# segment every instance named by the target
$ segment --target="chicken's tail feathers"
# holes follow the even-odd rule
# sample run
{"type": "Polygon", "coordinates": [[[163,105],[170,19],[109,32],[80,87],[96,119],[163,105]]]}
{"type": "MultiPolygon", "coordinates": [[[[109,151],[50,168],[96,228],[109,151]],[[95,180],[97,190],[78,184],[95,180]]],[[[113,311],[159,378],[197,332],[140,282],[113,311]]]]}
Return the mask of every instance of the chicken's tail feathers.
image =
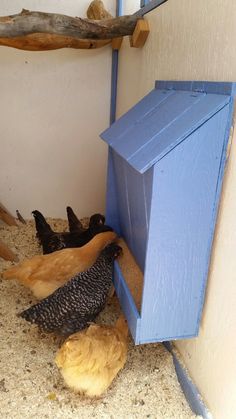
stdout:
{"type": "Polygon", "coordinates": [[[35,323],[35,322],[37,318],[37,314],[35,310],[34,311],[33,307],[31,307],[17,314],[17,316],[23,318],[27,321],[31,323],[35,323]]]}
{"type": "Polygon", "coordinates": [[[34,215],[36,229],[37,231],[37,236],[40,240],[41,235],[46,234],[44,233],[49,233],[53,232],[52,228],[50,226],[47,222],[44,216],[38,210],[34,210],[33,212],[32,210],[33,217],[34,215]]]}
{"type": "Polygon", "coordinates": [[[77,217],[74,212],[70,206],[67,206],[66,208],[68,221],[69,229],[70,232],[77,232],[79,233],[83,231],[83,226],[79,219],[77,217]]]}

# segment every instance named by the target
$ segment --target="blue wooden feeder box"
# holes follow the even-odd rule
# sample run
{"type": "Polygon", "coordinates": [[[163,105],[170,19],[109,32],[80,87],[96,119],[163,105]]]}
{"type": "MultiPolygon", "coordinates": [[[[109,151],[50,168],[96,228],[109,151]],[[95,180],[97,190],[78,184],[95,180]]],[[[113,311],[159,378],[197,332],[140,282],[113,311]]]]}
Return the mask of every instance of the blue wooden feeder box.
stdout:
{"type": "Polygon", "coordinates": [[[157,81],[154,89],[137,104],[100,135],[109,144],[109,155],[106,210],[107,222],[124,238],[144,275],[141,310],[138,310],[117,262],[115,264],[114,282],[118,297],[127,318],[132,335],[136,344],[194,337],[198,334],[200,320],[202,311],[212,243],[223,176],[232,117],[234,83],[198,82],[173,82],[157,81]]]}

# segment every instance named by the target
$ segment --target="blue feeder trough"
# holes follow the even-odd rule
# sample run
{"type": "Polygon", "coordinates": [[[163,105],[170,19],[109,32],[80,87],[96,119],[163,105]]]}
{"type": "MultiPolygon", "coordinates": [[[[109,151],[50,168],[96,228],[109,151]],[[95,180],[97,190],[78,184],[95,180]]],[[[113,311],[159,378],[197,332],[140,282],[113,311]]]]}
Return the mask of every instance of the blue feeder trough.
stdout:
{"type": "Polygon", "coordinates": [[[109,146],[106,220],[125,240],[143,274],[143,283],[141,308],[136,307],[133,297],[117,261],[115,265],[114,283],[118,297],[129,324],[130,331],[136,344],[187,338],[197,336],[203,306],[206,283],[225,163],[233,110],[233,91],[236,85],[232,83],[198,82],[172,82],[158,81],[153,90],[105,131],[100,135],[109,146]]]}

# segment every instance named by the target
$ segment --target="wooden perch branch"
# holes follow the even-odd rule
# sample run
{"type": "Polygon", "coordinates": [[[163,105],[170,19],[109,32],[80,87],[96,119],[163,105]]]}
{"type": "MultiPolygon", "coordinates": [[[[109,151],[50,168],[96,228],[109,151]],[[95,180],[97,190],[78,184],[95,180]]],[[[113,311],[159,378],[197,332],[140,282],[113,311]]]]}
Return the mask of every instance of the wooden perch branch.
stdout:
{"type": "Polygon", "coordinates": [[[47,33],[72,37],[76,39],[109,39],[120,36],[131,35],[135,28],[138,18],[134,15],[124,16],[96,21],[75,17],[75,18],[60,14],[27,11],[23,9],[20,14],[4,17],[0,17],[0,37],[8,38],[19,37],[35,33],[47,33]]]}
{"type": "Polygon", "coordinates": [[[111,39],[132,34],[139,18],[133,15],[114,18],[106,11],[101,0],[94,0],[90,5],[87,12],[90,19],[76,18],[60,14],[38,12],[25,10],[18,14],[10,16],[0,17],[0,45],[10,46],[16,48],[36,51],[37,50],[43,50],[56,49],[65,47],[76,48],[95,48],[103,46],[111,42],[111,39]]]}
{"type": "MultiPolygon", "coordinates": [[[[102,40],[82,39],[76,39],[70,36],[58,35],[47,33],[33,33],[28,35],[13,37],[4,37],[0,38],[0,45],[5,46],[13,47],[19,49],[35,51],[42,51],[58,49],[63,48],[86,49],[90,49],[99,48],[111,43],[111,39],[102,40]]],[[[106,10],[101,0],[93,0],[89,6],[87,12],[87,17],[92,20],[93,19],[101,20],[102,19],[108,19],[113,18],[106,10]]],[[[8,16],[4,18],[0,18],[0,22],[3,21],[8,20],[8,16]]]]}
{"type": "Polygon", "coordinates": [[[29,35],[13,38],[0,38],[0,45],[4,46],[13,47],[19,49],[33,51],[44,51],[64,48],[85,49],[91,49],[103,47],[111,42],[111,40],[99,40],[79,39],[75,39],[71,37],[67,37],[60,35],[55,35],[44,33],[37,33],[29,35]]]}
{"type": "Polygon", "coordinates": [[[0,203],[0,219],[10,226],[17,226],[17,223],[15,219],[4,206],[0,203]]]}
{"type": "Polygon", "coordinates": [[[134,30],[138,18],[134,16],[125,16],[118,18],[114,18],[105,10],[102,0],[93,0],[87,11],[87,15],[89,19],[75,18],[63,15],[49,13],[35,12],[31,12],[23,9],[21,13],[13,16],[0,17],[0,45],[13,47],[15,48],[34,51],[40,51],[64,48],[89,49],[98,48],[111,43],[111,39],[116,40],[117,37],[131,34],[134,30]]]}
{"type": "Polygon", "coordinates": [[[17,256],[13,253],[11,249],[9,249],[0,239],[0,257],[6,260],[12,261],[17,261],[19,260],[17,256]]]}
{"type": "MultiPolygon", "coordinates": [[[[17,226],[16,220],[15,219],[4,206],[0,203],[0,219],[10,226],[17,226]]],[[[18,257],[13,253],[11,249],[6,246],[0,239],[0,257],[10,261],[18,261],[18,257]]]]}
{"type": "Polygon", "coordinates": [[[23,9],[21,13],[10,16],[0,17],[0,46],[7,46],[25,50],[38,51],[42,51],[63,48],[90,49],[99,48],[110,43],[114,49],[119,49],[122,42],[123,36],[129,35],[132,39],[132,46],[138,47],[142,47],[146,40],[149,31],[147,22],[138,16],[134,15],[123,16],[115,18],[106,10],[101,0],[93,0],[89,6],[87,12],[88,19],[76,17],[72,17],[60,14],[30,11],[23,9]]]}

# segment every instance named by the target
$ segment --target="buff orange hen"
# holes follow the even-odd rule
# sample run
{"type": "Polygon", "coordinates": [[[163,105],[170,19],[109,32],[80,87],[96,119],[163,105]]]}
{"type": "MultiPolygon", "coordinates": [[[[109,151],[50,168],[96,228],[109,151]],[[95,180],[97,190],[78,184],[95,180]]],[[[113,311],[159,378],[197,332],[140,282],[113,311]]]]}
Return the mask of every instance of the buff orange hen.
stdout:
{"type": "Polygon", "coordinates": [[[97,235],[87,244],[79,248],[64,249],[47,255],[43,255],[35,256],[31,259],[27,259],[15,266],[3,272],[3,279],[15,279],[31,290],[38,300],[44,298],[51,294],[57,289],[62,286],[76,274],[87,269],[93,265],[102,250],[110,243],[116,239],[117,235],[113,232],[105,232],[97,235]]]}

